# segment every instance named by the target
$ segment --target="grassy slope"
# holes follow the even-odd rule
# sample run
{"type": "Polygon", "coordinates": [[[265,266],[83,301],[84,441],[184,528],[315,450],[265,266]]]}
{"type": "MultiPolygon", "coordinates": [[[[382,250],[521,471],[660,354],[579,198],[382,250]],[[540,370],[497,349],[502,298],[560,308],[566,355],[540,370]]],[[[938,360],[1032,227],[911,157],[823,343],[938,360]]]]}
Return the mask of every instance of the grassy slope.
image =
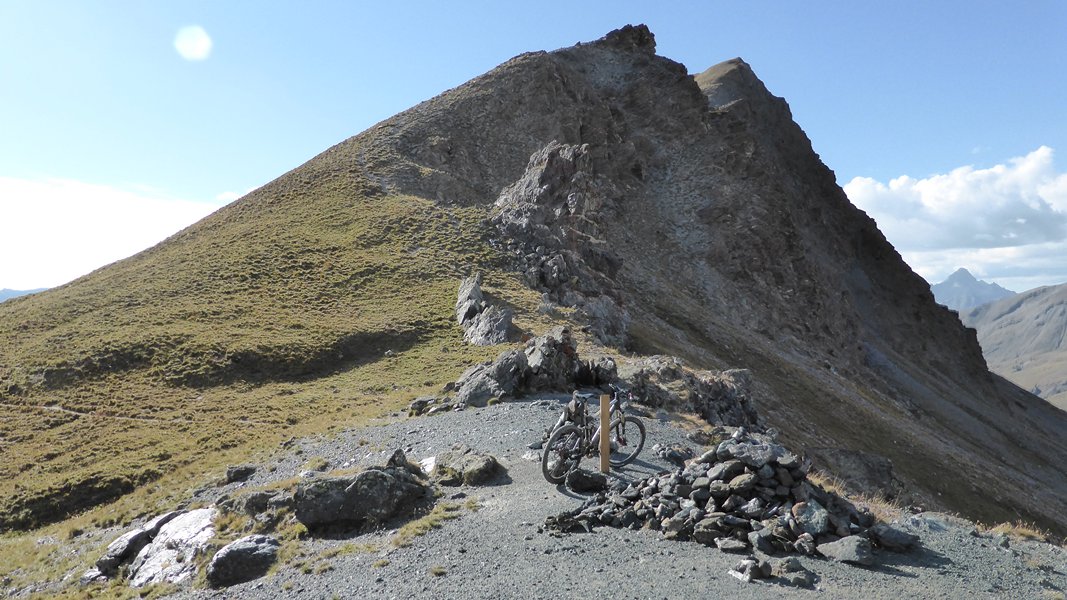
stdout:
{"type": "MultiPolygon", "coordinates": [[[[452,316],[458,277],[475,267],[484,270],[489,288],[530,314],[536,299],[514,280],[493,270],[492,252],[482,238],[484,214],[473,208],[441,208],[419,198],[368,193],[327,178],[302,184],[296,171],[150,250],[53,291],[0,305],[0,433],[0,521],[4,528],[34,526],[128,492],[145,482],[180,474],[192,480],[290,436],[363,420],[451,381],[466,364],[493,354],[493,350],[465,348],[452,316]]],[[[122,520],[130,515],[118,514],[98,521],[122,520]]]]}

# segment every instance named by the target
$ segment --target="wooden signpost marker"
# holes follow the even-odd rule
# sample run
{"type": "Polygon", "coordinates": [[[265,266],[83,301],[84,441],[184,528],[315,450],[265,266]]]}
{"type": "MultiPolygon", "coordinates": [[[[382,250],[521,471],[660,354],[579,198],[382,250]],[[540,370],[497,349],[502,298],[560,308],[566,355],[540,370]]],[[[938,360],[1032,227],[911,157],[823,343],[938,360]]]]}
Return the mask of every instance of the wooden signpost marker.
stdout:
{"type": "Polygon", "coordinates": [[[610,421],[609,407],[610,403],[610,395],[600,395],[600,433],[600,468],[602,473],[608,473],[610,469],[610,433],[609,429],[610,421]]]}

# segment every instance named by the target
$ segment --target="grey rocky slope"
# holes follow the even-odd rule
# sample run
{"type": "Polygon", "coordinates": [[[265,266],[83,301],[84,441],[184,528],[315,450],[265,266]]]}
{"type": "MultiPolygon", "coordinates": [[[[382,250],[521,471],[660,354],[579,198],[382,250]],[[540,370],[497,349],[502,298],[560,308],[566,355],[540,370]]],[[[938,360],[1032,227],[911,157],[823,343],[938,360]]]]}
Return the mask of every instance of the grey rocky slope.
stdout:
{"type": "Polygon", "coordinates": [[[845,449],[891,461],[914,502],[995,522],[1020,517],[1067,534],[1067,418],[1038,398],[988,371],[973,332],[961,326],[954,313],[936,303],[926,283],[908,268],[868,216],[851,205],[780,97],[772,96],[746,63],[735,58],[692,77],[683,65],[656,55],[654,37],[644,26],[622,28],[595,42],[555,51],[524,54],[467,83],[400,114],[329,150],[289,175],[329,183],[356,172],[383,191],[412,194],[445,204],[484,207],[496,231],[494,243],[512,256],[512,264],[552,304],[573,307],[601,340],[639,353],[676,355],[701,369],[747,368],[764,394],[765,416],[791,446],[845,449]]]}
{"type": "Polygon", "coordinates": [[[961,313],[960,317],[964,324],[977,330],[977,335],[990,369],[1016,384],[1044,398],[1055,406],[1067,412],[1067,316],[1067,284],[1039,288],[961,313]]]}
{"type": "MultiPolygon", "coordinates": [[[[403,520],[374,531],[308,537],[267,576],[221,589],[183,589],[174,598],[376,597],[463,598],[541,598],[580,597],[607,593],[620,598],[712,596],[744,598],[785,597],[855,598],[1053,597],[1067,589],[1067,552],[1055,546],[978,532],[972,523],[937,513],[898,514],[896,527],[920,537],[921,547],[904,553],[875,549],[871,566],[857,567],[818,556],[799,556],[800,565],[815,576],[813,589],[794,587],[775,579],[744,583],[728,574],[745,555],[731,554],[691,541],[670,541],[659,531],[599,527],[591,533],[555,534],[544,528],[546,517],[582,507],[585,497],[545,483],[538,463],[528,459],[526,445],[554,420],[563,402],[530,400],[409,419],[399,418],[378,426],[349,431],[332,439],[306,440],[256,471],[249,480],[200,491],[196,499],[204,503],[251,488],[269,488],[274,482],[298,475],[311,456],[338,467],[381,464],[399,447],[414,461],[439,456],[459,442],[497,457],[508,475],[489,486],[446,488],[437,503],[459,505],[458,518],[444,521],[407,545],[393,543],[403,520]]],[[[647,419],[650,444],[692,447],[698,454],[708,449],[694,441],[664,413],[647,419]]],[[[677,468],[649,448],[631,465],[612,475],[620,481],[633,482],[677,468]]],[[[778,562],[786,556],[778,552],[770,560],[778,562]]]]}
{"type": "Polygon", "coordinates": [[[1015,293],[996,284],[978,280],[966,269],[960,268],[949,276],[945,281],[931,286],[931,290],[937,302],[953,310],[962,311],[970,309],[1014,295],[1015,293]]]}

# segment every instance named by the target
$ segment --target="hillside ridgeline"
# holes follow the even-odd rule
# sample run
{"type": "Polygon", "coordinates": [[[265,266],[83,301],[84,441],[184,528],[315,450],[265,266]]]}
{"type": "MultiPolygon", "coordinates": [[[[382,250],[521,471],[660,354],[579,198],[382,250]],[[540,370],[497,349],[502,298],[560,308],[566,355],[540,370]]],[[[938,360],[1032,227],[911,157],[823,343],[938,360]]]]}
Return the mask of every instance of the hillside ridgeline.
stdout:
{"type": "Polygon", "coordinates": [[[903,262],[869,217],[851,205],[780,98],[771,95],[746,63],[736,58],[691,77],[683,65],[656,55],[653,34],[640,26],[623,28],[593,43],[521,56],[345,141],[156,247],[60,288],[0,305],[1,528],[35,527],[127,493],[149,481],[203,475],[220,464],[288,438],[360,421],[455,379],[464,367],[496,353],[466,345],[453,313],[459,278],[478,270],[493,300],[514,311],[518,328],[535,332],[570,318],[606,346],[603,351],[676,355],[697,369],[749,368],[760,412],[792,449],[829,448],[891,460],[911,502],[988,521],[1031,520],[1062,534],[1067,528],[1067,418],[1043,401],[988,372],[976,339],[903,262]]]}
{"type": "Polygon", "coordinates": [[[960,317],[964,324],[975,329],[990,369],[1023,388],[1046,399],[1055,406],[1067,412],[1067,311],[1067,284],[1063,285],[1042,287],[961,313],[960,317]]]}

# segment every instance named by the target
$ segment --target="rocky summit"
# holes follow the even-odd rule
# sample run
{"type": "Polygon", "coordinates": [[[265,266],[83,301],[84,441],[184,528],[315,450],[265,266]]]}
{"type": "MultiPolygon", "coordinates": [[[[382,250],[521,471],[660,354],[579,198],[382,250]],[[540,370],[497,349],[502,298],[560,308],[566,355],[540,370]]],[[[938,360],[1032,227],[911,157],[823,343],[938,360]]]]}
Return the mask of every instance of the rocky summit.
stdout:
{"type": "MultiPolygon", "coordinates": [[[[772,95],[745,61],[733,58],[697,74],[656,52],[655,36],[644,26],[626,26],[588,44],[521,56],[346,140],[155,247],[59,288],[0,303],[0,529],[80,547],[36,562],[0,547],[10,585],[27,592],[58,589],[35,584],[55,573],[84,572],[86,584],[126,576],[136,585],[192,580],[192,567],[205,564],[208,585],[238,585],[276,568],[315,573],[314,551],[341,561],[327,539],[395,526],[396,549],[482,505],[445,489],[486,481],[498,494],[541,498],[558,510],[571,499],[532,485],[533,468],[498,458],[534,442],[556,415],[533,427],[515,420],[531,398],[622,384],[635,393],[650,424],[648,451],[647,471],[622,483],[585,477],[585,488],[607,488],[562,521],[619,525],[615,537],[628,540],[634,526],[747,554],[729,570],[739,579],[777,578],[808,586],[812,556],[866,565],[886,550],[911,547],[908,531],[884,529],[841,497],[807,483],[809,461],[840,479],[842,489],[889,498],[916,511],[951,511],[982,522],[1026,521],[1060,536],[1067,534],[1067,414],[988,371],[976,338],[907,266],[866,214],[852,206],[781,98],[772,95]],[[745,429],[699,453],[673,437],[672,418],[745,429]],[[359,435],[329,457],[304,454],[312,438],[359,435]],[[391,421],[390,440],[374,440],[373,418],[391,421]],[[493,418],[492,458],[476,442],[493,418]],[[369,453],[387,465],[358,469],[355,456],[369,453]],[[443,459],[425,474],[406,457],[443,459]],[[758,552],[790,553],[780,564],[763,561],[758,552]],[[463,425],[430,432],[434,418],[463,425]],[[261,465],[277,452],[287,467],[261,465]]],[[[545,522],[546,507],[523,501],[522,507],[488,504],[485,522],[545,522]]],[[[418,594],[406,572],[389,595],[418,594]]],[[[933,531],[939,518],[913,520],[913,530],[933,531]]]]}

